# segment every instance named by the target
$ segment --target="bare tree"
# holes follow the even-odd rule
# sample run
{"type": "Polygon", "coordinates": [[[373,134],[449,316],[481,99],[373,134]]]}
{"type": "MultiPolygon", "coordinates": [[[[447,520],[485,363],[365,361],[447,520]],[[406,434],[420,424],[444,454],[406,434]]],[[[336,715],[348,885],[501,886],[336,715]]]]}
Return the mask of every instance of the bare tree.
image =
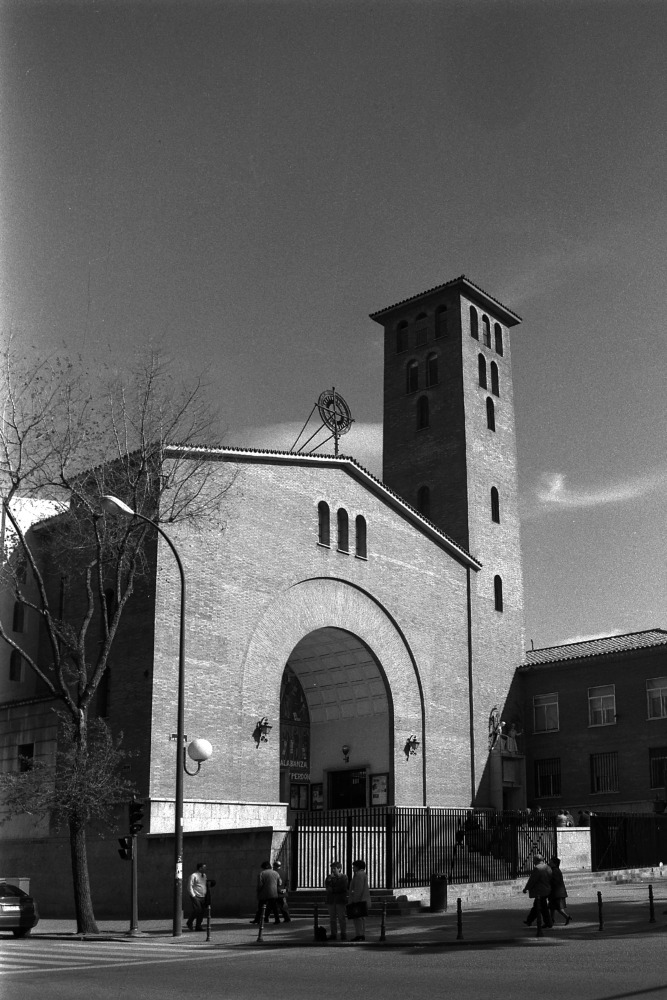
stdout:
{"type": "MultiPolygon", "coordinates": [[[[148,567],[148,551],[156,533],[145,521],[104,516],[100,496],[112,493],[155,523],[204,525],[207,520],[218,519],[231,479],[222,481],[217,464],[207,460],[207,446],[218,444],[218,414],[201,379],[180,380],[174,363],[153,350],[122,372],[88,372],[82,363],[68,358],[19,355],[11,346],[2,359],[0,457],[3,524],[3,566],[2,585],[12,593],[14,601],[38,617],[41,637],[38,654],[0,618],[0,638],[18,651],[69,720],[70,763],[86,781],[92,699],[108,666],[111,648],[138,578],[148,567]],[[55,564],[79,595],[65,614],[48,567],[55,564]],[[47,501],[56,514],[28,530],[20,515],[20,508],[47,501]],[[91,623],[101,624],[91,637],[91,623]]],[[[73,795],[67,813],[71,850],[76,919],[79,931],[96,932],[89,881],[86,845],[87,814],[73,795]]],[[[57,762],[62,773],[62,755],[57,762]]]]}

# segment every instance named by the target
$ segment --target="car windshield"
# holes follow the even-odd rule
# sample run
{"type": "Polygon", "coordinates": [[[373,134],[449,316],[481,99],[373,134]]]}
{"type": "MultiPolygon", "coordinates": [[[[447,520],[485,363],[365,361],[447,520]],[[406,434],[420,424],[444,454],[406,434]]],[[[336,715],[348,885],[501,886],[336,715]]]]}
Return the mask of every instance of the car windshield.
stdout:
{"type": "Polygon", "coordinates": [[[7,883],[0,883],[0,897],[24,897],[28,895],[18,887],[7,883]]]}

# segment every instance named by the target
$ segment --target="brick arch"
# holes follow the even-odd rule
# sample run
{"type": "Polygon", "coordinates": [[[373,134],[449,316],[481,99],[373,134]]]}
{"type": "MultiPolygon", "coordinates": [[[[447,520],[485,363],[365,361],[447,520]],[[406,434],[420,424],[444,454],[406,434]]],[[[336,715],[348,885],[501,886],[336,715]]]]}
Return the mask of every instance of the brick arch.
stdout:
{"type": "MultiPolygon", "coordinates": [[[[279,715],[280,685],[284,667],[293,649],[303,637],[320,628],[335,627],[346,631],[357,637],[373,655],[384,677],[388,696],[393,709],[393,760],[395,803],[407,806],[423,805],[425,801],[424,762],[424,713],[422,688],[416,663],[407,642],[390,615],[371,595],[345,581],[329,578],[317,578],[298,582],[274,598],[257,621],[243,658],[241,684],[241,712],[243,729],[251,729],[259,717],[266,715],[277,726],[279,715]],[[413,757],[408,767],[403,750],[406,740],[415,733],[421,742],[421,767],[413,757]]],[[[271,738],[262,751],[274,755],[277,774],[279,748],[276,728],[276,739],[271,738]]],[[[270,797],[273,783],[270,779],[265,792],[270,797]]]]}

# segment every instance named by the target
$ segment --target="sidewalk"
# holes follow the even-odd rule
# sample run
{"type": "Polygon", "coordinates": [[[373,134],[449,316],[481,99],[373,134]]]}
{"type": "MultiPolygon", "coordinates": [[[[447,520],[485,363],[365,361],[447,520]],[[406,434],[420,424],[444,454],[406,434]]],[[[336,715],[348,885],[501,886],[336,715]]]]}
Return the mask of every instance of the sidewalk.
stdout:
{"type": "MultiPolygon", "coordinates": [[[[558,943],[582,937],[664,933],[667,929],[667,884],[653,885],[655,922],[650,922],[648,885],[633,883],[618,886],[611,884],[602,891],[603,913],[603,932],[599,926],[599,914],[596,891],[575,890],[568,896],[568,909],[573,919],[569,926],[559,924],[552,929],[546,929],[538,939],[536,926],[526,927],[523,923],[529,908],[528,897],[519,892],[516,896],[462,907],[461,920],[462,939],[458,939],[456,897],[451,893],[447,912],[431,913],[426,909],[407,915],[386,917],[385,940],[381,941],[381,920],[375,915],[367,919],[365,945],[346,942],[314,942],[313,917],[293,918],[290,924],[265,924],[262,930],[262,941],[258,941],[258,927],[250,923],[250,918],[212,917],[210,941],[206,941],[206,932],[190,932],[185,925],[181,937],[173,938],[171,920],[139,920],[139,937],[128,937],[129,920],[98,920],[99,935],[85,935],[86,940],[148,943],[190,949],[265,947],[411,947],[518,944],[532,941],[558,943]]],[[[79,940],[74,921],[43,919],[32,932],[31,939],[79,940]]],[[[323,907],[319,914],[319,924],[328,928],[328,916],[323,907]]]]}

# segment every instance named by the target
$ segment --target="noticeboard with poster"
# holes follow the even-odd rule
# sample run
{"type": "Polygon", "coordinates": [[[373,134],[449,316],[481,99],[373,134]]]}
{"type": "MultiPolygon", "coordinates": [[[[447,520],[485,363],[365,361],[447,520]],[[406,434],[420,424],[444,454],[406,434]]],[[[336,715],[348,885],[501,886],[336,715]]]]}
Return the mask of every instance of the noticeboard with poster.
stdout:
{"type": "Polygon", "coordinates": [[[388,805],[388,773],[379,774],[371,775],[370,779],[371,783],[371,804],[374,806],[388,805]]]}
{"type": "Polygon", "coordinates": [[[311,792],[311,810],[314,811],[323,810],[324,806],[323,787],[323,783],[315,783],[310,786],[311,792]]]}
{"type": "Polygon", "coordinates": [[[308,784],[291,784],[290,789],[290,807],[293,809],[308,810],[308,784]]]}

